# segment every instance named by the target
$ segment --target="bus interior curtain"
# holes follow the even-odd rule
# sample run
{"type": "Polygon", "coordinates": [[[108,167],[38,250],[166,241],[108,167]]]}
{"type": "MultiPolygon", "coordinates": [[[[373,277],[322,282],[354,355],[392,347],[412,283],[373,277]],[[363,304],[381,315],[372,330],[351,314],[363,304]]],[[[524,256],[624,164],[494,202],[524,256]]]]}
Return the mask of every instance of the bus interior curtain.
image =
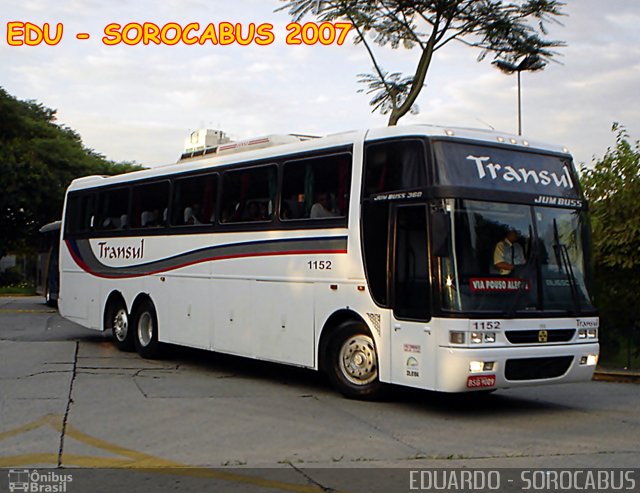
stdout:
{"type": "Polygon", "coordinates": [[[174,224],[183,224],[184,220],[184,212],[185,204],[182,199],[182,183],[176,185],[173,200],[173,207],[174,211],[172,215],[174,224]]]}
{"type": "Polygon", "coordinates": [[[305,167],[304,194],[304,217],[309,217],[312,206],[314,202],[315,196],[315,188],[313,168],[311,164],[307,164],[305,167]]]}
{"type": "Polygon", "coordinates": [[[141,225],[142,203],[140,193],[133,193],[132,204],[132,212],[131,216],[132,216],[130,221],[131,227],[140,227],[141,225]]]}
{"type": "Polygon", "coordinates": [[[401,158],[400,160],[402,189],[408,189],[416,187],[416,185],[424,183],[424,170],[418,155],[411,147],[406,147],[402,152],[401,158]]]}
{"type": "Polygon", "coordinates": [[[239,203],[234,215],[234,220],[239,220],[243,217],[247,198],[249,193],[251,181],[251,175],[247,172],[243,172],[241,176],[240,185],[239,203]]]}
{"type": "Polygon", "coordinates": [[[386,177],[388,169],[389,164],[387,160],[385,160],[384,163],[381,168],[379,179],[377,185],[376,193],[378,193],[382,192],[386,190],[385,186],[386,184],[386,177]]]}
{"type": "Polygon", "coordinates": [[[203,217],[199,219],[206,221],[213,222],[214,218],[215,196],[216,191],[214,185],[214,180],[210,177],[206,177],[203,191],[202,204],[203,204],[202,211],[203,217]]]}
{"type": "Polygon", "coordinates": [[[268,190],[269,194],[268,213],[270,217],[273,213],[273,208],[275,201],[277,190],[276,174],[274,173],[272,168],[268,168],[268,190]]]}
{"type": "Polygon", "coordinates": [[[349,162],[345,159],[341,159],[339,163],[338,176],[338,181],[337,192],[338,190],[337,204],[340,215],[344,215],[347,209],[348,197],[348,191],[347,187],[349,183],[349,162]]]}

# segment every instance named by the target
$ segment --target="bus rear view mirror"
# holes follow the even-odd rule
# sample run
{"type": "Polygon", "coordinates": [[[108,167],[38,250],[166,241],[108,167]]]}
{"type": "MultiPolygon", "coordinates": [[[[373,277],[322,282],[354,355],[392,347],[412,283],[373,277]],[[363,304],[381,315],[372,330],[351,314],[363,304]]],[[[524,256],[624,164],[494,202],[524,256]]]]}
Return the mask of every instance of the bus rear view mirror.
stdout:
{"type": "Polygon", "coordinates": [[[442,211],[432,213],[432,237],[433,255],[437,257],[449,257],[450,253],[449,247],[451,234],[449,214],[442,211]]]}

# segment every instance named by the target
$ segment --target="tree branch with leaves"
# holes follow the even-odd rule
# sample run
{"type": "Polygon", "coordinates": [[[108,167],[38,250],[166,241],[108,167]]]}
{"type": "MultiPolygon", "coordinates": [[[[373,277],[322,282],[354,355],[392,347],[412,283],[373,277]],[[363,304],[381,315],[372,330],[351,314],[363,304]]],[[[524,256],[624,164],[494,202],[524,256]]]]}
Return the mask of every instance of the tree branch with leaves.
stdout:
{"type": "Polygon", "coordinates": [[[389,116],[388,125],[396,125],[401,117],[410,112],[417,113],[416,101],[425,84],[434,53],[455,40],[480,50],[478,62],[492,54],[493,60],[514,64],[527,57],[533,57],[545,64],[559,54],[554,49],[565,46],[564,41],[545,39],[548,34],[546,26],[550,23],[558,23],[564,3],[552,0],[529,0],[518,2],[506,2],[495,0],[282,0],[286,4],[278,10],[287,10],[295,22],[311,16],[321,22],[347,21],[353,23],[355,35],[354,42],[365,47],[373,65],[373,73],[359,74],[359,81],[367,87],[361,90],[373,95],[370,104],[374,110],[389,116]],[[417,49],[420,53],[415,69],[412,74],[406,76],[399,72],[388,72],[380,65],[371,44],[383,47],[417,49]]]}

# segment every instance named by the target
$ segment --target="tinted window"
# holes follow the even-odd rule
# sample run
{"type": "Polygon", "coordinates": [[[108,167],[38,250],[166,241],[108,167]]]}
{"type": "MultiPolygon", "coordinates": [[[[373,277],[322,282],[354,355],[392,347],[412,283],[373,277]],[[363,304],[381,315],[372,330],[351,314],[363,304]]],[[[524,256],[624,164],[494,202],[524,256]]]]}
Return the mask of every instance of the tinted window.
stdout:
{"type": "Polygon", "coordinates": [[[345,217],[348,211],[349,195],[351,176],[351,154],[346,154],[310,158],[286,163],[284,167],[282,201],[280,211],[281,220],[309,219],[318,219],[340,217],[345,217]]]}
{"type": "Polygon", "coordinates": [[[128,225],[129,193],[129,189],[125,188],[119,188],[100,192],[99,197],[97,218],[94,222],[94,228],[97,230],[120,230],[125,229],[128,225]]]}
{"type": "Polygon", "coordinates": [[[215,213],[218,179],[217,175],[202,175],[192,177],[177,179],[174,183],[174,190],[172,210],[172,225],[181,226],[192,226],[206,224],[212,224],[215,220],[215,213]]]}
{"type": "Polygon", "coordinates": [[[223,195],[220,221],[224,223],[245,222],[268,221],[272,219],[277,187],[276,172],[276,166],[263,166],[244,170],[226,172],[223,176],[223,195]]]}
{"type": "Polygon", "coordinates": [[[167,224],[167,219],[169,200],[169,182],[161,182],[134,186],[132,194],[132,205],[130,222],[131,228],[151,228],[163,226],[167,224]]]}
{"type": "Polygon", "coordinates": [[[394,285],[394,313],[399,318],[429,320],[429,281],[426,216],[426,205],[402,207],[397,210],[396,223],[394,285]]]}
{"type": "Polygon", "coordinates": [[[365,174],[363,196],[367,197],[374,194],[392,191],[413,189],[422,187],[426,185],[426,165],[423,145],[421,141],[402,140],[370,144],[366,147],[365,160],[365,174]]]}
{"type": "Polygon", "coordinates": [[[94,227],[96,202],[96,194],[85,195],[70,195],[68,201],[66,215],[66,234],[80,234],[88,232],[94,227]]]}
{"type": "Polygon", "coordinates": [[[372,296],[379,305],[387,306],[388,302],[387,283],[390,267],[388,261],[389,201],[366,201],[362,207],[362,243],[364,251],[364,258],[367,277],[372,296]]]}

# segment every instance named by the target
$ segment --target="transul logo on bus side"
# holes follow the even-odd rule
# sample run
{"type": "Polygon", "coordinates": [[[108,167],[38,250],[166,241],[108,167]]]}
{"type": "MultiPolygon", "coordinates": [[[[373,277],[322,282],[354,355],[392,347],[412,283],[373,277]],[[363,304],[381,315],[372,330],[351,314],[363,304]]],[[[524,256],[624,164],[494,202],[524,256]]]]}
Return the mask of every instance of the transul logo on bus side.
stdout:
{"type": "Polygon", "coordinates": [[[98,243],[99,249],[99,258],[114,259],[142,259],[144,256],[144,239],[141,239],[139,245],[133,246],[121,246],[123,245],[111,246],[105,241],[98,243]]]}
{"type": "Polygon", "coordinates": [[[563,167],[563,172],[560,176],[554,172],[543,170],[539,171],[522,167],[517,169],[511,166],[490,162],[491,158],[486,156],[476,156],[470,155],[465,158],[474,162],[480,179],[489,177],[493,180],[501,179],[508,182],[518,182],[528,183],[529,181],[546,186],[553,185],[570,189],[574,187],[568,168],[563,167]]]}

